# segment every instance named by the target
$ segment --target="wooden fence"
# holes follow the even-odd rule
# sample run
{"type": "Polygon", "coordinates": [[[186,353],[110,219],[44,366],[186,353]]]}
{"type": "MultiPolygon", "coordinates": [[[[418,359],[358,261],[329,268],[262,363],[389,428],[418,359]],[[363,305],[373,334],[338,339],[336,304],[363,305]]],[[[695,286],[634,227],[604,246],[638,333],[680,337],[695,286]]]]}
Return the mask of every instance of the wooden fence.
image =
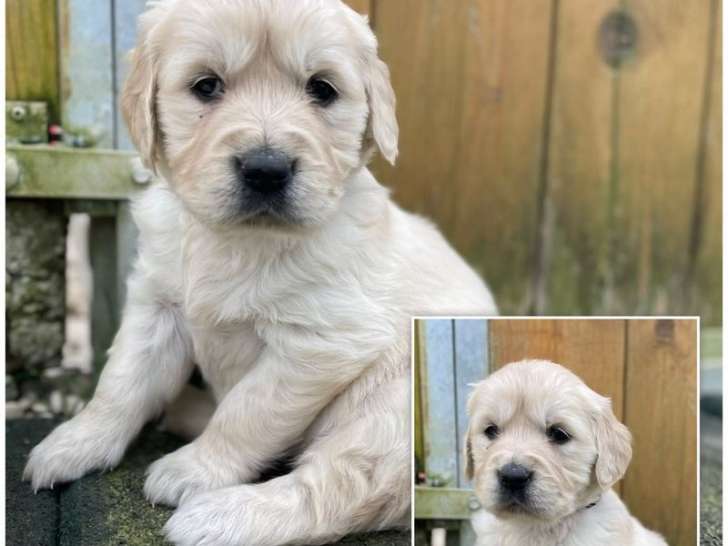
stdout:
{"type": "MultiPolygon", "coordinates": [[[[352,6],[370,16],[397,93],[401,134],[399,162],[394,169],[377,160],[373,168],[403,206],[433,218],[448,237],[490,283],[504,314],[629,314],[674,313],[700,314],[707,324],[719,324],[721,295],[721,0],[457,0],[349,0],[352,6]]],[[[98,146],[128,148],[129,141],[117,110],[118,91],[125,76],[124,53],[134,44],[136,18],[145,0],[7,0],[7,98],[47,100],[53,120],[92,131],[98,146]]]]}
{"type": "MultiPolygon", "coordinates": [[[[436,320],[417,320],[416,373],[416,453],[423,471],[440,486],[461,489],[470,487],[461,467],[462,440],[467,424],[465,405],[471,384],[507,363],[527,358],[542,358],[557,362],[574,371],[594,390],[611,398],[615,414],[632,430],[634,455],[626,476],[616,488],[633,513],[648,526],[659,530],[673,546],[692,546],[696,543],[697,523],[697,321],[692,319],[677,320],[511,319],[483,320],[478,319],[436,320]]],[[[437,493],[423,488],[422,493],[428,503],[437,493]]],[[[450,499],[458,497],[449,492],[450,499]]]]}
{"type": "Polygon", "coordinates": [[[719,324],[721,313],[721,128],[722,110],[721,0],[485,0],[461,1],[423,0],[375,0],[355,2],[369,12],[398,95],[398,115],[401,126],[400,157],[394,170],[378,160],[374,170],[395,192],[395,198],[407,207],[434,218],[452,242],[491,283],[504,314],[700,314],[706,323],[719,324]]]}

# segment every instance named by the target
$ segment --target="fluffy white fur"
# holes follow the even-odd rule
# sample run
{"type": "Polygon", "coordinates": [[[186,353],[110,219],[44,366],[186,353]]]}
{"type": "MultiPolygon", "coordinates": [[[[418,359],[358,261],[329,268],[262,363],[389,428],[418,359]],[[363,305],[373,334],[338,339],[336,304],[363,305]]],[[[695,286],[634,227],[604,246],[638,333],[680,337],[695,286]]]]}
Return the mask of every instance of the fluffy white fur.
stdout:
{"type": "Polygon", "coordinates": [[[32,451],[25,473],[35,490],[116,465],[141,427],[171,403],[184,418],[169,417],[167,426],[198,437],[150,466],[144,490],[149,501],[179,507],[166,525],[167,538],[180,545],[268,545],[328,542],[349,532],[409,525],[410,505],[410,316],[414,314],[494,314],[496,309],[488,289],[428,222],[398,209],[365,166],[376,146],[390,162],[397,154],[397,126],[387,68],[377,56],[376,41],[363,18],[337,0],[166,0],[153,3],[141,19],[140,38],[121,102],[132,136],[142,156],[163,178],[135,203],[134,212],[140,231],[139,255],[131,278],[122,322],[93,398],[81,414],[56,429],[32,451]],[[231,169],[231,157],[264,144],[283,151],[298,161],[286,216],[263,220],[241,213],[240,185],[231,169]],[[305,81],[314,73],[326,73],[341,95],[326,109],[312,102],[305,81]],[[212,71],[226,82],[221,100],[204,104],[189,91],[192,80],[212,71]],[[253,483],[268,462],[291,452],[297,456],[293,472],[265,483],[253,483]],[[213,397],[198,393],[176,402],[195,364],[200,368],[213,397]]]}
{"type": "Polygon", "coordinates": [[[631,458],[631,436],[628,430],[613,414],[610,401],[591,390],[575,375],[559,365],[545,361],[523,361],[507,365],[476,385],[468,401],[469,425],[465,440],[466,470],[485,509],[474,516],[472,522],[480,546],[521,546],[529,544],[544,546],[667,546],[662,537],[646,529],[634,518],[611,488],[624,474],[631,458]],[[504,497],[497,472],[509,463],[521,465],[534,473],[523,498],[514,505],[504,497]],[[571,439],[561,445],[548,436],[547,429],[555,425],[569,434],[571,439]],[[497,427],[497,435],[491,438],[484,432],[491,426],[497,427]]]}

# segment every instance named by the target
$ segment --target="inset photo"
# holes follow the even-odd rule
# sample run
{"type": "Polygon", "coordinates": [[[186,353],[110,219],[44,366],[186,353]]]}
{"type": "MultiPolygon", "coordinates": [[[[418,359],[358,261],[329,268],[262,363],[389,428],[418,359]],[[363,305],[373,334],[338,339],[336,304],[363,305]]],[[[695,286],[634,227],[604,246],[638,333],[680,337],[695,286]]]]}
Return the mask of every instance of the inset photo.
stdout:
{"type": "Polygon", "coordinates": [[[550,546],[694,546],[698,539],[698,394],[699,318],[439,318],[414,319],[415,459],[414,533],[416,546],[520,546],[527,545],[550,546]]]}

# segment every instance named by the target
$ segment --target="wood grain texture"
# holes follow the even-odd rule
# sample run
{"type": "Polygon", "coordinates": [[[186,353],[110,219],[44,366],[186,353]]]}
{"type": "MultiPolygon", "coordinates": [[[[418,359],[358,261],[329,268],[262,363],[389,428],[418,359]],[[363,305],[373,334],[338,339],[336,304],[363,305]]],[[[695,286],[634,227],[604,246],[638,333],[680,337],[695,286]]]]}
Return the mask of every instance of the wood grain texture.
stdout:
{"type": "Polygon", "coordinates": [[[707,105],[700,136],[704,138],[696,170],[699,184],[703,186],[695,200],[696,206],[694,212],[698,232],[694,234],[697,247],[689,258],[695,260],[694,269],[688,276],[685,283],[685,290],[690,291],[690,302],[689,311],[700,315],[705,324],[720,324],[721,320],[722,285],[721,262],[723,250],[722,225],[723,200],[722,185],[722,147],[723,143],[722,132],[723,109],[722,98],[723,67],[722,42],[722,0],[712,0],[713,8],[713,26],[711,39],[712,69],[707,84],[706,95],[707,105]]]}
{"type": "Polygon", "coordinates": [[[49,103],[50,122],[57,123],[60,119],[60,91],[58,66],[59,60],[58,49],[56,0],[8,0],[5,5],[6,13],[6,99],[11,100],[30,100],[45,101],[49,103]]]}
{"type": "Polygon", "coordinates": [[[555,319],[521,320],[498,319],[489,321],[489,346],[491,367],[496,370],[508,363],[525,359],[545,359],[553,361],[573,371],[595,391],[611,398],[615,414],[621,419],[623,405],[625,321],[621,320],[555,319]]]}
{"type": "Polygon", "coordinates": [[[549,135],[550,139],[546,195],[547,210],[542,228],[544,244],[547,248],[542,285],[545,292],[540,298],[542,302],[539,311],[560,314],[598,314],[609,306],[605,300],[610,299],[613,282],[610,278],[610,259],[608,246],[610,229],[610,194],[614,182],[612,169],[613,141],[612,128],[614,112],[613,96],[615,75],[601,57],[597,44],[599,28],[605,16],[619,4],[618,0],[559,1],[558,18],[558,35],[555,52],[553,101],[549,135]]]}
{"type": "Polygon", "coordinates": [[[696,183],[696,162],[699,154],[702,107],[705,96],[706,74],[708,67],[711,2],[628,0],[624,3],[637,24],[639,35],[636,54],[630,63],[625,64],[619,74],[618,153],[618,187],[616,191],[615,218],[611,232],[615,241],[612,265],[616,286],[614,308],[627,313],[681,314],[687,311],[688,303],[682,282],[690,257],[690,234],[696,183]]]}
{"type": "Polygon", "coordinates": [[[624,481],[623,496],[632,513],[649,527],[660,529],[669,544],[691,545],[696,543],[697,431],[697,322],[688,319],[672,321],[664,320],[642,320],[629,322],[628,329],[625,422],[633,434],[634,455],[624,481]]]}
{"type": "Polygon", "coordinates": [[[377,160],[373,167],[380,180],[394,190],[394,199],[409,209],[433,218],[444,233],[494,287],[502,310],[518,313],[527,310],[532,253],[537,229],[537,194],[543,142],[543,116],[547,70],[551,2],[544,0],[481,0],[469,3],[413,0],[379,1],[375,3],[377,31],[382,58],[388,63],[398,101],[398,117],[401,129],[399,160],[394,169],[377,160]]]}

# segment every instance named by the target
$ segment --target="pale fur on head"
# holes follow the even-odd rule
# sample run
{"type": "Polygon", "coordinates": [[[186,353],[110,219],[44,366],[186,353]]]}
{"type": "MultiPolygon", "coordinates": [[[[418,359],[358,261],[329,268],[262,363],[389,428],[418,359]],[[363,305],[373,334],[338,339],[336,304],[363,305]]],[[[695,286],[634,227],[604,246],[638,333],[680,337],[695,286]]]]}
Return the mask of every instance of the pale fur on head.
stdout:
{"type": "Polygon", "coordinates": [[[468,402],[469,425],[465,440],[464,460],[467,476],[474,481],[474,488],[489,516],[479,515],[473,523],[487,539],[482,539],[482,544],[515,545],[531,539],[544,546],[554,544],[592,546],[618,543],[628,546],[665,544],[660,537],[643,529],[639,523],[633,520],[610,488],[624,476],[632,456],[630,431],[614,416],[609,399],[596,393],[574,374],[562,366],[548,361],[526,360],[508,364],[474,386],[468,402]],[[515,508],[503,492],[497,473],[509,463],[519,465],[533,473],[524,497],[515,508]],[[560,444],[548,435],[552,426],[568,433],[569,440],[560,444]],[[605,525],[603,519],[610,517],[623,525],[605,525]],[[491,437],[484,431],[493,425],[498,433],[491,437]]]}
{"type": "Polygon", "coordinates": [[[375,144],[391,164],[397,156],[398,127],[395,115],[395,100],[387,67],[377,56],[377,43],[364,18],[336,0],[245,0],[203,0],[198,3],[161,0],[140,18],[140,45],[131,53],[132,67],[122,97],[122,110],[134,142],[147,164],[163,173],[191,212],[212,223],[226,223],[240,221],[239,184],[233,171],[231,158],[264,145],[282,151],[296,161],[297,171],[291,189],[291,209],[286,214],[293,223],[318,226],[332,216],[344,192],[343,182],[370,159],[375,144]],[[216,103],[203,103],[189,91],[192,81],[207,73],[219,76],[225,84],[225,95],[216,103]],[[313,103],[305,90],[309,77],[321,74],[339,91],[339,98],[325,109],[313,103]]]}
{"type": "Polygon", "coordinates": [[[184,413],[167,425],[196,439],[150,466],[144,488],[149,501],[178,507],[165,529],[169,540],[179,545],[304,544],[332,542],[346,533],[410,525],[410,316],[415,315],[489,315],[497,312],[488,288],[428,222],[397,208],[366,167],[375,146],[392,162],[397,153],[397,128],[388,71],[376,54],[376,41],[363,18],[337,0],[165,0],[153,3],[141,20],[140,36],[121,103],[130,132],[143,157],[162,177],[134,203],[134,217],[140,231],[138,257],[129,280],[123,320],[91,401],[77,417],[60,426],[33,450],[24,473],[36,489],[77,478],[94,469],[114,467],[143,425],[169,406],[184,413]],[[250,223],[240,211],[244,196],[230,169],[231,157],[263,144],[276,147],[297,160],[299,168],[291,181],[287,215],[276,225],[250,223]],[[340,98],[325,109],[313,104],[306,95],[306,77],[322,70],[340,91],[340,98]],[[198,102],[190,90],[193,77],[208,70],[225,79],[226,94],[214,104],[198,102]],[[291,473],[264,483],[255,483],[266,464],[283,455],[296,457],[291,473]],[[209,388],[209,396],[182,390],[196,364],[209,388]]]}

